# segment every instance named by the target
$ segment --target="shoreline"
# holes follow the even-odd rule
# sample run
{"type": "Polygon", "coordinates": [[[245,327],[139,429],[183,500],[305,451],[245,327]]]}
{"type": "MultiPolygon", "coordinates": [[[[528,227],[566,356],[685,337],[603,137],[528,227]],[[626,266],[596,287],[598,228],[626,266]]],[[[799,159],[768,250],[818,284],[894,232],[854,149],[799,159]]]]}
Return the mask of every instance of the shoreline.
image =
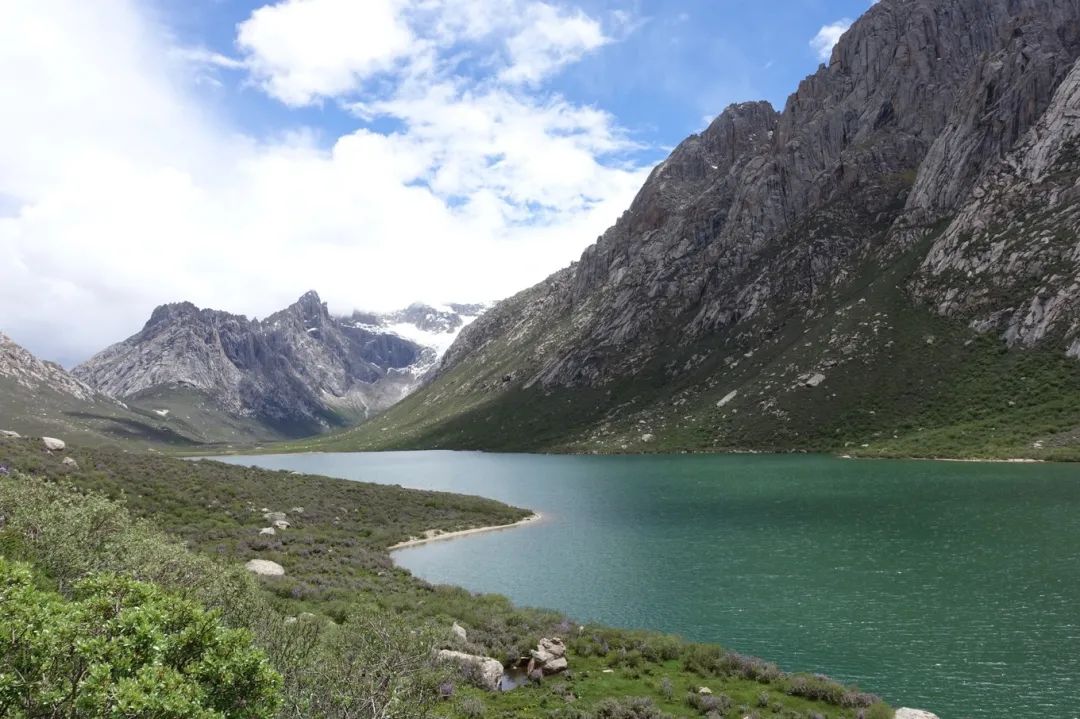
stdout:
{"type": "Polygon", "coordinates": [[[441,532],[437,530],[428,530],[423,537],[411,539],[389,546],[386,551],[393,552],[402,549],[419,546],[435,542],[449,540],[471,535],[496,531],[511,529],[536,523],[544,519],[544,515],[538,512],[534,512],[530,516],[516,522],[508,524],[479,527],[451,532],[441,532]]]}

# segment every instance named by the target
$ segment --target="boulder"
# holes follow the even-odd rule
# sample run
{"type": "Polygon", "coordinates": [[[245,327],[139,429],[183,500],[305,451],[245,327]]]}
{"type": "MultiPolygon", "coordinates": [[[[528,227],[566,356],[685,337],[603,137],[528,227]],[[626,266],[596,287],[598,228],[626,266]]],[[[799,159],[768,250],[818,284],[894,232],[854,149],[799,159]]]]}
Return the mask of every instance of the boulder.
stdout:
{"type": "Polygon", "coordinates": [[[815,373],[805,380],[805,386],[811,388],[815,388],[819,386],[826,380],[826,375],[819,373],[815,373]]]}
{"type": "Polygon", "coordinates": [[[713,693],[711,689],[703,686],[698,688],[697,693],[700,695],[710,695],[713,693]]]}
{"type": "Polygon", "coordinates": [[[272,536],[276,534],[276,531],[274,527],[267,527],[260,529],[259,534],[267,536],[272,536]]]}
{"type": "Polygon", "coordinates": [[[504,672],[502,664],[496,659],[444,649],[438,651],[438,659],[445,661],[452,661],[465,668],[474,670],[481,686],[489,691],[498,691],[500,681],[504,672]]]}
{"type": "Polygon", "coordinates": [[[924,710],[908,708],[901,708],[896,711],[893,719],[940,719],[934,714],[924,710]]]}
{"type": "Polygon", "coordinates": [[[537,649],[530,651],[530,660],[526,672],[531,676],[534,671],[538,671],[545,675],[555,674],[566,670],[568,665],[565,657],[566,649],[562,640],[558,638],[543,638],[539,641],[537,649]]]}
{"type": "Polygon", "coordinates": [[[279,564],[273,561],[257,559],[252,559],[246,563],[245,568],[249,571],[260,576],[277,577],[284,576],[285,572],[284,568],[279,564]]]}
{"type": "Polygon", "coordinates": [[[0,430],[0,437],[17,438],[15,439],[22,437],[16,432],[12,431],[0,430]]]}
{"type": "Polygon", "coordinates": [[[62,440],[50,437],[42,437],[42,442],[46,450],[51,451],[64,451],[66,447],[66,443],[62,440]]]}
{"type": "Polygon", "coordinates": [[[738,395],[738,389],[730,392],[718,401],[716,407],[721,408],[725,406],[734,400],[738,395]]]}
{"type": "Polygon", "coordinates": [[[289,522],[285,520],[277,520],[272,522],[274,528],[281,530],[287,529],[291,526],[289,522]]]}
{"type": "Polygon", "coordinates": [[[467,631],[456,622],[454,622],[451,627],[451,631],[453,635],[462,641],[467,641],[467,631]]]}
{"type": "Polygon", "coordinates": [[[272,523],[278,521],[285,521],[287,517],[286,513],[274,511],[274,512],[264,510],[263,516],[265,520],[272,523]]]}
{"type": "Polygon", "coordinates": [[[295,506],[297,507],[292,507],[291,510],[294,514],[300,514],[304,513],[304,508],[301,506],[295,506]]]}
{"type": "Polygon", "coordinates": [[[65,457],[62,462],[62,465],[75,470],[79,469],[79,465],[75,459],[71,457],[65,457]]]}

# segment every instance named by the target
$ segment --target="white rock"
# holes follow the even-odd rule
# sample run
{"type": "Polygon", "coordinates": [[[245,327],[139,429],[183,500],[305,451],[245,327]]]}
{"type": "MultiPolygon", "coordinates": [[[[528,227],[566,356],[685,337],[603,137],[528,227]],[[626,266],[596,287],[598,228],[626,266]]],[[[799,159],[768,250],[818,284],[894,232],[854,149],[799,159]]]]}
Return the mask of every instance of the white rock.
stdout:
{"type": "Polygon", "coordinates": [[[279,564],[270,560],[253,559],[246,563],[245,568],[249,571],[261,576],[277,577],[284,576],[285,572],[284,568],[279,564]]]}
{"type": "Polygon", "coordinates": [[[498,660],[488,657],[478,656],[450,650],[439,650],[437,657],[444,661],[453,661],[464,667],[473,667],[477,669],[477,673],[483,688],[493,691],[498,691],[499,683],[504,672],[504,668],[498,660]]]}
{"type": "Polygon", "coordinates": [[[12,431],[0,430],[0,437],[20,438],[20,435],[16,432],[12,431]]]}
{"type": "Polygon", "coordinates": [[[73,469],[78,469],[79,465],[75,459],[71,457],[65,457],[63,461],[62,460],[62,465],[69,467],[73,469]]]}
{"type": "Polygon", "coordinates": [[[566,657],[559,657],[544,664],[542,671],[546,674],[557,673],[567,670],[568,664],[566,657]]]}
{"type": "Polygon", "coordinates": [[[725,406],[735,399],[738,395],[738,391],[734,390],[727,394],[722,399],[718,401],[716,406],[719,408],[725,406]]]}
{"type": "Polygon", "coordinates": [[[282,530],[287,529],[291,526],[289,522],[284,520],[277,520],[273,522],[274,528],[282,530]]]}
{"type": "Polygon", "coordinates": [[[826,380],[826,375],[819,373],[814,373],[810,378],[805,381],[805,386],[815,388],[819,386],[826,380]]]}
{"type": "Polygon", "coordinates": [[[66,447],[66,443],[62,440],[50,437],[42,437],[43,444],[46,450],[51,451],[63,451],[66,447]]]}
{"type": "Polygon", "coordinates": [[[655,435],[648,433],[641,435],[641,442],[649,443],[655,440],[655,435]]]}
{"type": "Polygon", "coordinates": [[[287,519],[286,513],[282,512],[271,512],[264,510],[263,518],[270,522],[283,521],[287,519]]]}
{"type": "Polygon", "coordinates": [[[451,631],[456,637],[462,641],[467,641],[467,631],[456,622],[454,622],[451,627],[451,631]]]}
{"type": "Polygon", "coordinates": [[[302,506],[292,507],[291,511],[296,514],[300,514],[304,513],[304,509],[302,506]]]}
{"type": "Polygon", "coordinates": [[[934,714],[924,710],[907,708],[901,708],[896,711],[893,719],[940,719],[934,714]]]}
{"type": "Polygon", "coordinates": [[[276,531],[274,527],[267,527],[260,529],[259,534],[262,535],[272,536],[276,534],[276,531]]]}
{"type": "Polygon", "coordinates": [[[698,688],[697,693],[700,695],[710,695],[713,693],[711,689],[703,686],[698,688]]]}

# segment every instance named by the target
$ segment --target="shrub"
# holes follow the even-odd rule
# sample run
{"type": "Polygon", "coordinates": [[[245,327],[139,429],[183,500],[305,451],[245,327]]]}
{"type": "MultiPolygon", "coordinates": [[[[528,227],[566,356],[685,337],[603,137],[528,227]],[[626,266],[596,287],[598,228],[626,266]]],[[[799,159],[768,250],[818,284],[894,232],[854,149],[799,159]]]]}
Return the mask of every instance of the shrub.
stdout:
{"type": "Polygon", "coordinates": [[[249,632],[222,628],[217,616],[191,602],[168,595],[152,585],[110,575],[92,577],[74,585],[72,600],[36,588],[29,567],[0,558],[0,716],[21,717],[58,716],[151,716],[161,719],[260,719],[273,717],[279,708],[281,679],[261,651],[252,647],[249,632]]]}
{"type": "Polygon", "coordinates": [[[462,698],[457,705],[458,710],[461,715],[467,719],[480,719],[485,715],[486,708],[482,700],[472,696],[462,698]]]}
{"type": "Polygon", "coordinates": [[[729,710],[734,704],[731,698],[722,693],[716,694],[703,694],[695,692],[690,692],[687,696],[687,704],[697,711],[702,714],[707,714],[715,712],[723,714],[729,710]]]}
{"type": "Polygon", "coordinates": [[[669,719],[666,715],[658,709],[650,698],[625,698],[617,699],[609,698],[600,701],[594,708],[591,715],[591,719],[669,719]]]}

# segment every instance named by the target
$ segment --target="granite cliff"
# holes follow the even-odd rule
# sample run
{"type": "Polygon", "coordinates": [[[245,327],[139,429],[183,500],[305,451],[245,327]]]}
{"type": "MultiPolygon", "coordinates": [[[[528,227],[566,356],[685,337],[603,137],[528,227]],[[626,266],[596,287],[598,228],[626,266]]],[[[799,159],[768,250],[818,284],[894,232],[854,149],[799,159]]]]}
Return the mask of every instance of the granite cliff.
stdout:
{"type": "Polygon", "coordinates": [[[1077,385],[1080,348],[1080,254],[1076,207],[1080,3],[1076,0],[880,0],[840,40],[829,63],[801,83],[781,112],[760,101],[730,106],[703,133],[689,138],[653,171],[628,211],[571,266],[498,305],[461,333],[430,385],[370,426],[333,440],[341,446],[457,446],[621,451],[631,448],[831,448],[930,451],[972,410],[999,452],[1074,445],[1080,432],[1080,407],[1055,407],[1053,426],[1029,424],[1063,388],[1077,385]]]}

